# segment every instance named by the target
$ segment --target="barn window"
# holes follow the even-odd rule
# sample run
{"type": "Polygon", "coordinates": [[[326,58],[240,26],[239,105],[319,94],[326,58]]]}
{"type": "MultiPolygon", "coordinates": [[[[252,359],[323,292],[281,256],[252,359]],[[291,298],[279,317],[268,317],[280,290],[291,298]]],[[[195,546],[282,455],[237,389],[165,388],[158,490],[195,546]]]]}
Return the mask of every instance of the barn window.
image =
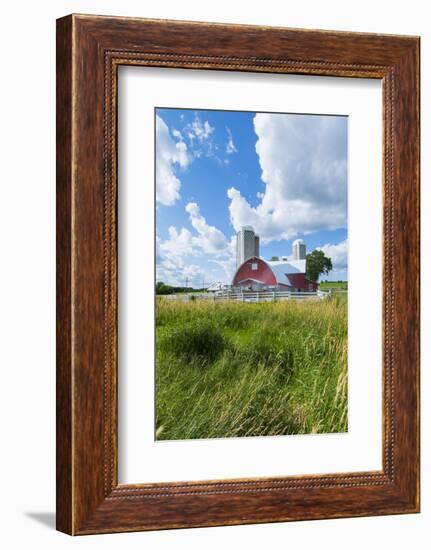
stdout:
{"type": "Polygon", "coordinates": [[[257,271],[258,269],[258,265],[257,263],[253,263],[251,264],[251,268],[253,271],[257,271]]]}

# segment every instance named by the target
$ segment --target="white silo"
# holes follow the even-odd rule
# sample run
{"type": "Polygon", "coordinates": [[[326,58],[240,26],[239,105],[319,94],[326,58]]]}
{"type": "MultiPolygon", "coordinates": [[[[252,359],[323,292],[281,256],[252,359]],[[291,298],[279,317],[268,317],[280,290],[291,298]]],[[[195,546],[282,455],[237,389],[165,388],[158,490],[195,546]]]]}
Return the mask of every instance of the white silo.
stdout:
{"type": "Polygon", "coordinates": [[[237,269],[245,261],[250,258],[255,256],[259,258],[259,236],[255,234],[254,230],[252,226],[243,226],[241,230],[237,233],[236,240],[236,247],[237,265],[237,269]]]}
{"type": "Polygon", "coordinates": [[[296,239],[292,244],[292,251],[293,259],[296,260],[305,260],[306,258],[306,247],[305,242],[301,239],[296,239]]]}

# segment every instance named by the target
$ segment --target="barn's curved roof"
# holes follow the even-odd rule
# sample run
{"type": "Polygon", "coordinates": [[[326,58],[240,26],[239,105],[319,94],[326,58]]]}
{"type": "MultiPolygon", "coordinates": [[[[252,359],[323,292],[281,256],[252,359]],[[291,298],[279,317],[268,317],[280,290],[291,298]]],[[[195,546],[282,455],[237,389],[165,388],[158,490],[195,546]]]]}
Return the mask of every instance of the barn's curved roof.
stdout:
{"type": "Polygon", "coordinates": [[[286,284],[286,277],[290,274],[298,274],[300,273],[305,274],[306,270],[306,260],[291,260],[287,261],[270,261],[266,262],[272,270],[275,276],[278,283],[286,284]]]}
{"type": "Polygon", "coordinates": [[[292,286],[296,286],[289,279],[289,275],[305,274],[306,270],[306,260],[273,261],[267,261],[262,258],[253,257],[247,259],[244,263],[239,266],[234,275],[233,280],[234,281],[240,269],[246,262],[250,262],[257,259],[266,264],[271,269],[274,274],[277,284],[282,284],[292,286]]]}

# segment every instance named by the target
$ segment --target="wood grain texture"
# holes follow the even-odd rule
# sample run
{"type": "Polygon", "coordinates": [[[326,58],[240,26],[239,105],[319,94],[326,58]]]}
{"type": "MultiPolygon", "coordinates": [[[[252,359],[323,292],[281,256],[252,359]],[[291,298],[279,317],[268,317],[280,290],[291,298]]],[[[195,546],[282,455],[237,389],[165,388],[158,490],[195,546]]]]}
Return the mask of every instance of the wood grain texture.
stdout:
{"type": "Polygon", "coordinates": [[[72,492],[72,472],[73,468],[72,453],[72,349],[71,345],[72,333],[72,300],[71,271],[72,253],[71,246],[72,224],[71,184],[72,152],[71,110],[72,100],[72,42],[71,27],[66,19],[57,22],[57,85],[56,89],[57,111],[56,145],[57,149],[56,176],[57,183],[56,202],[56,253],[57,269],[56,292],[56,340],[57,344],[56,411],[56,436],[57,440],[56,455],[57,470],[56,483],[56,517],[57,529],[67,532],[72,532],[73,497],[72,492]]]}
{"type": "Polygon", "coordinates": [[[57,353],[57,529],[73,534],[186,527],[415,512],[419,510],[419,84],[419,38],[277,28],[72,15],[58,20],[57,59],[57,353]],[[378,78],[383,81],[384,125],[383,194],[384,198],[383,335],[383,471],[289,477],[132,485],[118,485],[117,470],[117,129],[117,67],[122,64],[166,67],[378,78]]]}

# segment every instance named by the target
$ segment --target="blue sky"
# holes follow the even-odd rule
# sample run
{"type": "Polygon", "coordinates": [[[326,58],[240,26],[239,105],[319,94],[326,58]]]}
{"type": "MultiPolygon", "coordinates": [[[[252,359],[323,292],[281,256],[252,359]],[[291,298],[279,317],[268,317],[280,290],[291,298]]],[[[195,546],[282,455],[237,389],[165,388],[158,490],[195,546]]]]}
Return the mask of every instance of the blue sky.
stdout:
{"type": "Polygon", "coordinates": [[[292,241],[299,237],[304,239],[308,252],[320,247],[333,260],[334,270],[326,279],[347,280],[347,117],[329,116],[157,108],[156,113],[156,260],[157,279],[169,284],[194,286],[208,285],[216,281],[230,282],[235,269],[235,233],[244,225],[252,225],[261,239],[261,257],[268,259],[274,255],[290,255],[292,241]]]}

